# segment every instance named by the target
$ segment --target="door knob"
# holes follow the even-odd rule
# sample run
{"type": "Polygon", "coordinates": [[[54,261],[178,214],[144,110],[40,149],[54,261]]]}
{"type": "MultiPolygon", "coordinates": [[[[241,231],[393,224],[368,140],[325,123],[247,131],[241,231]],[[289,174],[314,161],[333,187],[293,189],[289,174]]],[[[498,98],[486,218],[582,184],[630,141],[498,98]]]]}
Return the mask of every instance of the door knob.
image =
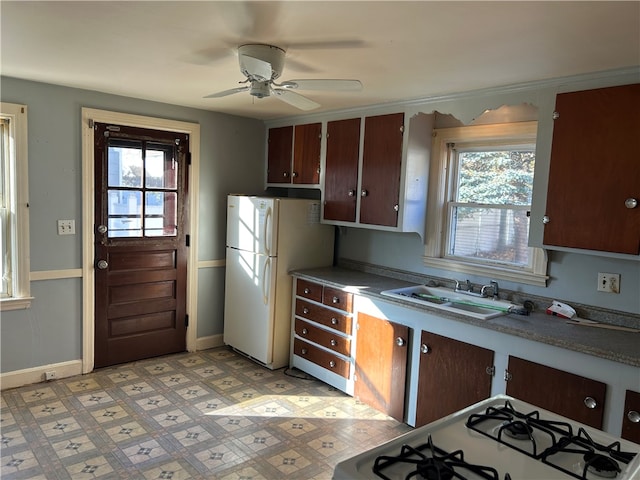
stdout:
{"type": "Polygon", "coordinates": [[[97,228],[97,232],[101,234],[103,234],[107,232],[107,226],[105,225],[99,225],[97,228]]]}
{"type": "Polygon", "coordinates": [[[97,268],[103,270],[108,268],[108,262],[104,260],[99,260],[97,263],[97,268]]]}

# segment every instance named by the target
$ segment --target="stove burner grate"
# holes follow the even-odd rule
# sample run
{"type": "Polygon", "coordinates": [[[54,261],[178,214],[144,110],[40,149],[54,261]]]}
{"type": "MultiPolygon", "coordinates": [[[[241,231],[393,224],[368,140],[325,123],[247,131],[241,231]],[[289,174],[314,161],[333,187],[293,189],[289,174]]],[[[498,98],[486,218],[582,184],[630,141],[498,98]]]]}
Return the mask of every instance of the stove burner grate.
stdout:
{"type": "MultiPolygon", "coordinates": [[[[386,480],[392,480],[382,471],[393,465],[402,464],[409,465],[412,470],[406,475],[405,480],[417,479],[436,480],[450,480],[454,479],[465,480],[465,477],[459,472],[466,471],[486,480],[499,480],[499,474],[494,468],[467,463],[461,450],[449,453],[434,445],[430,434],[426,443],[415,447],[403,445],[399,455],[395,456],[383,455],[377,457],[374,463],[373,472],[379,477],[386,480]]],[[[507,473],[505,480],[510,478],[507,473]]]]}
{"type": "Polygon", "coordinates": [[[585,472],[589,472],[599,477],[606,478],[615,478],[621,470],[617,462],[610,457],[600,454],[592,452],[584,454],[583,458],[585,462],[585,472]]]}

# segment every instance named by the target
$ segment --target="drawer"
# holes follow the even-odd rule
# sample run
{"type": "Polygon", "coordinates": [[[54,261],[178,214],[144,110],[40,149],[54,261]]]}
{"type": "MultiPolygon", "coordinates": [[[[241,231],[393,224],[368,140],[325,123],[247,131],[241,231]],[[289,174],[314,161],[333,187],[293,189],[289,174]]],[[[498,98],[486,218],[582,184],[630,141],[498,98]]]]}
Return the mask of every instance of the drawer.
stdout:
{"type": "Polygon", "coordinates": [[[337,374],[345,378],[349,378],[350,370],[350,363],[332,353],[315,346],[297,338],[294,341],[294,354],[337,374]]]}
{"type": "Polygon", "coordinates": [[[296,283],[296,295],[298,296],[307,298],[318,302],[322,302],[322,298],[323,286],[315,283],[300,279],[298,279],[296,283]]]}
{"type": "Polygon", "coordinates": [[[340,313],[306,301],[301,299],[296,299],[296,307],[295,311],[296,315],[313,321],[348,335],[351,335],[352,331],[352,317],[340,313]]]}
{"type": "Polygon", "coordinates": [[[323,304],[337,308],[347,312],[352,312],[353,298],[353,294],[339,289],[325,286],[324,288],[322,302],[323,304]]]}
{"type": "Polygon", "coordinates": [[[336,333],[313,325],[300,319],[296,319],[295,324],[295,333],[299,336],[304,338],[309,341],[317,344],[346,356],[349,357],[351,353],[350,346],[350,339],[344,337],[336,333]]]}

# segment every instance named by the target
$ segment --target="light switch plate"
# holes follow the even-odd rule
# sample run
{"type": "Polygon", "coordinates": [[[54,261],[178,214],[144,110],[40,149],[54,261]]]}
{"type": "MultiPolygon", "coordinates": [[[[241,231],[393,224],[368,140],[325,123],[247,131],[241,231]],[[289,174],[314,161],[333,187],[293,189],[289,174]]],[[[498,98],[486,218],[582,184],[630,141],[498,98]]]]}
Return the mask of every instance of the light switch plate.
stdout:
{"type": "Polygon", "coordinates": [[[614,273],[598,273],[598,282],[597,291],[605,292],[610,293],[614,293],[618,294],[620,291],[620,274],[614,273]]]}
{"type": "Polygon", "coordinates": [[[75,220],[57,220],[58,235],[75,235],[75,220]]]}

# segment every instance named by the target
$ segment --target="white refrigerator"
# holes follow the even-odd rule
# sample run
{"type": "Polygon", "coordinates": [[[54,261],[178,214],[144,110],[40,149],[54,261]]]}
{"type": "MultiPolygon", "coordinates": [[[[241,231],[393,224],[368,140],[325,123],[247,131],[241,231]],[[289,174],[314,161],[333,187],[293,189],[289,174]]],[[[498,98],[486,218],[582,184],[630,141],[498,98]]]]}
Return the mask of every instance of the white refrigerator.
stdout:
{"type": "Polygon", "coordinates": [[[294,269],[318,267],[332,265],[334,248],[334,226],[320,224],[320,202],[315,200],[234,195],[229,195],[227,203],[227,224],[224,325],[223,342],[270,369],[277,369],[288,365],[291,330],[292,295],[292,278],[288,272],[294,269]]]}

